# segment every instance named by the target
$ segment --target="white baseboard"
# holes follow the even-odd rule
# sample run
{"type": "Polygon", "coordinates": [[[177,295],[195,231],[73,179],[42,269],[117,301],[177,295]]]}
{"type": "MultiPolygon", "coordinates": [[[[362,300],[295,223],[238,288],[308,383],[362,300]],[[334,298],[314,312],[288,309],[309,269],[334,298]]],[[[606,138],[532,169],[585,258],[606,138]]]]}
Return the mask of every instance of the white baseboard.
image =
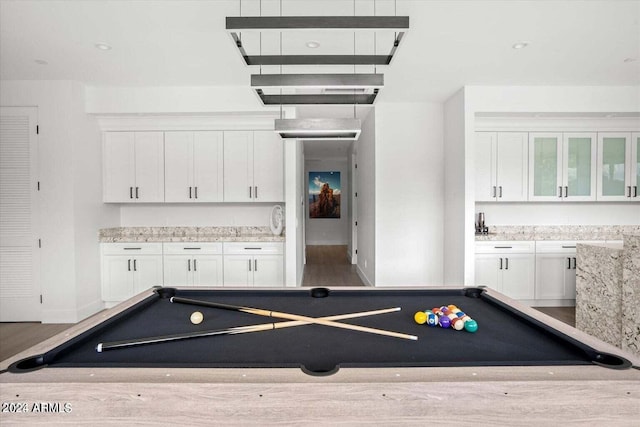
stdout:
{"type": "Polygon", "coordinates": [[[357,266],[356,271],[358,275],[362,281],[365,285],[365,286],[369,286],[373,287],[374,286],[373,284],[366,275],[360,268],[360,266],[357,266]]]}

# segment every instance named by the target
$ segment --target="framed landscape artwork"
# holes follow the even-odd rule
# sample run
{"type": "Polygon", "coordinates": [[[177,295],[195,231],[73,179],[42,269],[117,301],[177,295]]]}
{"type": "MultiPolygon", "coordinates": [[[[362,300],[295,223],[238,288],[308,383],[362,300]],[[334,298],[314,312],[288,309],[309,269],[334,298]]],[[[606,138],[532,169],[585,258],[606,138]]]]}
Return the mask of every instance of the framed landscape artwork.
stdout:
{"type": "Polygon", "coordinates": [[[320,218],[340,218],[341,195],[340,172],[332,171],[334,172],[309,172],[309,218],[313,219],[320,218]]]}

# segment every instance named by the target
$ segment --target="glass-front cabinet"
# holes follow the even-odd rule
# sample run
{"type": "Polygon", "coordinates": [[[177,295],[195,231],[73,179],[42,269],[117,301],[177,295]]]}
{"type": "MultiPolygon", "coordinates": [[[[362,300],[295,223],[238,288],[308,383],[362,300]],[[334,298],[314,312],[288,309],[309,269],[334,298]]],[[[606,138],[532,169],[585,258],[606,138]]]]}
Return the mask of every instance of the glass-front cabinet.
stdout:
{"type": "Polygon", "coordinates": [[[639,168],[640,158],[640,134],[623,132],[598,133],[598,157],[597,182],[597,199],[604,201],[640,201],[638,190],[640,167],[639,168]]]}
{"type": "Polygon", "coordinates": [[[596,199],[596,133],[529,133],[529,201],[592,201],[596,199]]]}

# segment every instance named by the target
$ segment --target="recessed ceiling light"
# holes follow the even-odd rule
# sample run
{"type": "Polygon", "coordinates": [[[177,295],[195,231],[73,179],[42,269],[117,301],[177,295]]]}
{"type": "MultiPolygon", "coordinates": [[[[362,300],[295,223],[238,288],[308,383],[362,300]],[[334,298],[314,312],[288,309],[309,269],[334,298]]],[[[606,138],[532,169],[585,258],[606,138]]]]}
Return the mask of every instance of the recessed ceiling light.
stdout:
{"type": "Polygon", "coordinates": [[[97,49],[105,51],[111,50],[112,48],[111,46],[105,43],[96,43],[95,46],[97,49]]]}
{"type": "Polygon", "coordinates": [[[519,42],[512,45],[513,50],[514,49],[522,49],[528,46],[530,44],[527,42],[519,42]]]}
{"type": "Polygon", "coordinates": [[[313,49],[318,48],[320,45],[320,43],[316,41],[308,41],[307,43],[306,41],[306,46],[313,49]]]}
{"type": "Polygon", "coordinates": [[[40,65],[48,65],[48,62],[45,60],[39,59],[35,59],[34,62],[40,65]]]}
{"type": "Polygon", "coordinates": [[[624,61],[625,63],[629,63],[632,62],[637,61],[638,58],[634,58],[630,57],[629,58],[625,58],[624,61]]]}

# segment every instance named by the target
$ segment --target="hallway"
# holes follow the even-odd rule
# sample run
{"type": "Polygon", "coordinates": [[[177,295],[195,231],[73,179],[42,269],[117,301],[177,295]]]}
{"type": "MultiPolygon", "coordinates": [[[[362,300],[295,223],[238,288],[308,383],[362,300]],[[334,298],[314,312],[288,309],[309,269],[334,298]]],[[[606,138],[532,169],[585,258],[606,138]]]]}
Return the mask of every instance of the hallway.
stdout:
{"type": "Polygon", "coordinates": [[[350,264],[347,255],[347,245],[308,245],[306,248],[306,262],[303,280],[303,286],[364,286],[356,271],[356,265],[350,264]]]}

